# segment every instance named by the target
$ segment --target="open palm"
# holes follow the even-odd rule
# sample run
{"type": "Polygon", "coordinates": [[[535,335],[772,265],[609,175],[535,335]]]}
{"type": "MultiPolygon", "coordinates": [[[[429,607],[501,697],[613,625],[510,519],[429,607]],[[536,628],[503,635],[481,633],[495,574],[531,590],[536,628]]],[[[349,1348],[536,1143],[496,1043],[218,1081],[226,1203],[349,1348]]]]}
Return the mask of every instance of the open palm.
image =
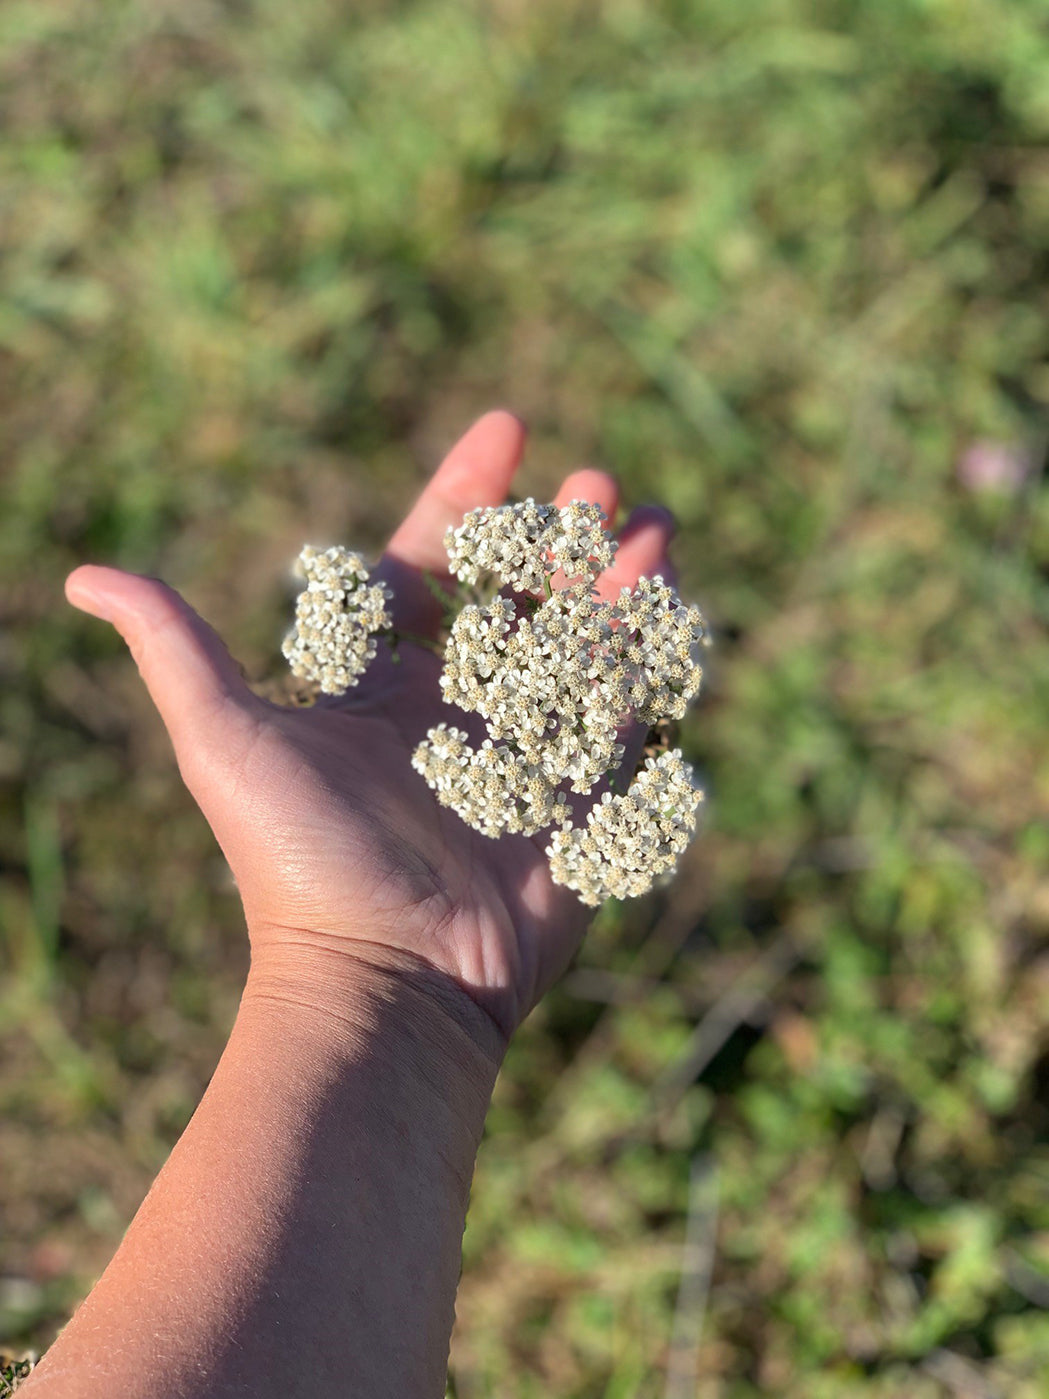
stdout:
{"type": "MultiPolygon", "coordinates": [[[[487,839],[440,805],[410,763],[411,753],[428,728],[444,720],[473,726],[441,701],[438,657],[422,646],[405,642],[396,662],[384,647],[356,690],[308,708],[284,709],[252,693],[216,633],[172,590],[158,580],[87,565],[71,574],[66,589],[72,603],[112,622],[126,639],[171,737],[183,776],[229,861],[243,899],[254,953],[273,946],[314,946],[366,955],[378,948],[393,949],[450,975],[488,1011],[506,1037],[567,964],[579,944],[589,914],[571,893],[551,883],[544,853],[547,836],[487,839]]],[[[422,575],[448,576],[442,536],[471,508],[503,503],[523,449],[524,429],[509,413],[493,412],[480,419],[452,449],[391,541],[377,571],[393,586],[395,627],[404,632],[433,636],[440,624],[440,608],[422,575]]],[[[606,596],[669,566],[664,555],[672,524],[664,511],[643,508],[631,516],[621,534],[616,564],[599,582],[606,596]]],[[[599,503],[611,520],[617,508],[616,482],[602,472],[583,470],[565,480],[557,502],[580,498],[599,503]]]]}

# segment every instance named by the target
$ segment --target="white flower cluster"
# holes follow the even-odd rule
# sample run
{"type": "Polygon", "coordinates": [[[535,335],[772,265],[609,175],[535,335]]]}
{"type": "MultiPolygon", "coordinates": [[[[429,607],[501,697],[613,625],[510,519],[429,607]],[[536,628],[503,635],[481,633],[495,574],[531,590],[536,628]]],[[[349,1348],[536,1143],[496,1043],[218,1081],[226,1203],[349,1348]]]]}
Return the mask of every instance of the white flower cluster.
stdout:
{"type": "Polygon", "coordinates": [[[451,807],[468,824],[492,839],[509,832],[531,835],[554,824],[565,823],[568,814],[567,799],[539,769],[505,746],[498,747],[486,739],[477,750],[470,748],[466,732],[443,723],[431,729],[413,757],[413,764],[435,791],[441,804],[451,807]]]}
{"type": "Polygon", "coordinates": [[[508,744],[554,788],[568,780],[574,792],[585,793],[624,755],[616,736],[626,710],[626,698],[607,659],[616,639],[612,627],[613,607],[567,589],[520,615],[515,600],[498,597],[488,607],[468,606],[457,617],[447,644],[441,686],[446,701],[485,718],[491,740],[508,744]]]}
{"type": "Polygon", "coordinates": [[[393,593],[385,584],[368,584],[369,572],[358,554],[336,546],[323,552],[306,545],[299,557],[296,570],[306,581],[306,587],[297,599],[295,625],[281,647],[294,675],[315,682],[325,694],[340,694],[356,684],[377,652],[375,634],[393,626],[387,604],[393,593]]]}
{"type": "MultiPolygon", "coordinates": [[[[475,748],[464,730],[444,722],[430,729],[411,761],[442,803],[487,837],[552,830],[546,851],[554,881],[576,891],[585,904],[640,894],[673,869],[694,828],[701,795],[678,749],[648,759],[625,793],[605,791],[577,828],[569,795],[587,796],[624,761],[623,726],[680,718],[701,685],[700,649],[707,639],[699,609],[685,606],[662,577],[644,578],[610,602],[595,595],[594,580],[613,563],[616,548],[599,507],[579,500],[560,508],[528,500],[517,505],[474,510],[444,537],[452,572],[471,587],[485,574],[506,592],[462,607],[449,632],[440,683],[445,701],[484,720],[488,736],[475,748]]],[[[307,585],[297,600],[295,625],[282,646],[294,674],[335,695],[355,685],[376,653],[376,637],[393,629],[390,588],[372,582],[360,555],[338,547],[322,551],[306,546],[297,563],[307,585]]]]}
{"type": "Polygon", "coordinates": [[[547,589],[550,576],[560,570],[567,579],[592,578],[611,565],[617,545],[603,527],[605,516],[598,506],[576,500],[561,508],[554,505],[538,504],[531,498],[513,506],[477,508],[466,515],[460,525],[447,531],[444,542],[449,556],[451,572],[468,584],[476,583],[482,573],[491,573],[504,586],[519,591],[539,592],[547,589]]]}
{"type": "Polygon", "coordinates": [[[554,880],[576,890],[584,902],[596,903],[609,894],[637,894],[673,867],[693,828],[699,800],[679,751],[649,762],[623,797],[606,794],[589,815],[585,829],[574,830],[565,788],[585,796],[624,759],[620,730],[633,719],[647,725],[682,716],[700,685],[699,651],[705,640],[703,619],[697,608],[684,606],[663,578],[643,579],[613,602],[598,600],[592,582],[612,561],[615,549],[598,507],[578,501],[560,509],[528,500],[518,505],[472,511],[445,539],[453,573],[472,585],[485,573],[523,597],[498,595],[486,605],[469,604],[457,616],[447,643],[441,685],[445,701],[484,718],[489,735],[480,748],[472,748],[464,731],[444,724],[433,727],[413,755],[413,764],[444,803],[484,835],[531,834],[556,825],[548,851],[554,880]],[[552,592],[550,577],[559,571],[567,582],[552,592]]]}
{"type": "Polygon", "coordinates": [[[676,749],[647,760],[625,794],[605,793],[588,814],[585,827],[576,829],[568,823],[553,832],[547,852],[554,881],[575,890],[584,904],[596,906],[610,896],[622,898],[643,894],[658,880],[672,873],[695,828],[697,809],[703,794],[694,786],[692,770],[676,749]]]}

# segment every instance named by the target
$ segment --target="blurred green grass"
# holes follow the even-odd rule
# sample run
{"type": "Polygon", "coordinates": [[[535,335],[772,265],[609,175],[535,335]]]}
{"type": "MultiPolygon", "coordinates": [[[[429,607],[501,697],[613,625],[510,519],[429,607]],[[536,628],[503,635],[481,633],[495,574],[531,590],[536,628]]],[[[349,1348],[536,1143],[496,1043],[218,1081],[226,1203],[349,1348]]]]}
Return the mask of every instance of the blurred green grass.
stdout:
{"type": "Polygon", "coordinates": [[[677,511],[683,591],[703,603],[717,632],[705,696],[682,737],[709,785],[708,825],[674,888],[647,903],[604,909],[576,969],[521,1032],[500,1084],[475,1184],[451,1373],[455,1396],[716,1396],[1042,1395],[1049,1384],[1049,878],[1047,405],[1049,401],[1049,30],[1035,0],[891,0],[863,7],[825,0],[560,0],[362,4],[12,0],[0,9],[0,436],[4,460],[0,551],[0,1341],[44,1346],[106,1260],[205,1085],[231,1019],[246,955],[234,891],[117,640],[63,603],[64,572],[88,558],[164,575],[217,625],[256,679],[275,672],[288,609],[287,565],[305,539],[375,548],[448,443],[481,410],[503,402],[532,425],[524,489],[541,496],[581,460],[616,470],[629,500],[662,499],[677,511]],[[717,1243],[709,1291],[680,1289],[687,1216],[703,1249],[717,1243]],[[694,1161],[717,1194],[697,1206],[694,1161]]]}

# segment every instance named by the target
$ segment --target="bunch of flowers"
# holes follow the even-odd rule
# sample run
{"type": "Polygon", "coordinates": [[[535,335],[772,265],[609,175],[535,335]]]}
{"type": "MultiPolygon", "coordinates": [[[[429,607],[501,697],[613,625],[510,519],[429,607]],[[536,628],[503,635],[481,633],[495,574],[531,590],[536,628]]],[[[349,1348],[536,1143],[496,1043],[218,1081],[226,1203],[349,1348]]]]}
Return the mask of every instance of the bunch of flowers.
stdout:
{"type": "MultiPolygon", "coordinates": [[[[705,629],[699,609],[684,605],[662,577],[643,578],[613,601],[598,598],[594,581],[612,563],[616,548],[599,507],[578,500],[560,508],[527,500],[518,504],[474,510],[444,538],[452,572],[474,595],[457,614],[444,645],[441,689],[446,703],[483,719],[488,736],[474,748],[465,729],[444,722],[430,729],[411,760],[438,800],[487,837],[552,830],[547,852],[553,879],[593,906],[608,896],[635,896],[672,872],[695,827],[700,794],[690,768],[676,748],[648,758],[623,792],[617,787],[631,727],[680,718],[699,689],[705,629]]],[[[360,557],[339,548],[320,553],[307,547],[299,560],[308,585],[298,600],[296,623],[283,648],[294,672],[335,694],[356,683],[376,652],[376,637],[392,633],[389,589],[369,582],[360,557]]]]}
{"type": "Polygon", "coordinates": [[[386,604],[392,600],[392,590],[384,584],[368,584],[369,572],[358,554],[336,546],[322,552],[306,545],[297,559],[296,573],[307,582],[297,601],[295,624],[281,647],[293,673],[318,685],[323,693],[337,695],[356,685],[377,652],[377,635],[392,628],[392,617],[386,604]]]}

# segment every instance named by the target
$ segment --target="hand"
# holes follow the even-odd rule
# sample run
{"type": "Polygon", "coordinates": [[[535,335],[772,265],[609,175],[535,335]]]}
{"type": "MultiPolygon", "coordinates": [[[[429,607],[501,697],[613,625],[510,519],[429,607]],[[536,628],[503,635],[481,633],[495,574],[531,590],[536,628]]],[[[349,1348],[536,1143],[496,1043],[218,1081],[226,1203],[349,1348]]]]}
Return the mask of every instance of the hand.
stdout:
{"type": "MultiPolygon", "coordinates": [[[[215,632],[171,589],[158,580],[87,565],[70,574],[66,593],[75,606],[112,622],[127,642],[172,740],[182,774],[223,849],[243,898],[254,960],[299,966],[298,958],[330,961],[331,955],[437,970],[462,988],[494,1020],[502,1046],[529,1009],[563,971],[579,945],[589,914],[574,894],[551,883],[544,851],[549,833],[488,840],[440,805],[410,763],[411,752],[430,726],[443,721],[473,727],[440,699],[438,657],[420,644],[402,643],[396,664],[385,644],[357,689],[309,708],[284,709],[253,694],[215,632]]],[[[472,507],[502,504],[524,448],[524,427],[508,412],[492,412],[481,418],[453,448],[391,540],[376,572],[395,588],[394,615],[398,631],[433,636],[440,621],[440,607],[423,579],[424,571],[448,579],[442,535],[472,507]]],[[[673,524],[665,511],[649,508],[635,511],[622,531],[615,565],[599,581],[604,596],[670,567],[665,554],[673,524]]],[[[617,508],[617,484],[603,472],[582,470],[565,479],[557,503],[579,498],[598,503],[612,520],[617,508]]]]}

